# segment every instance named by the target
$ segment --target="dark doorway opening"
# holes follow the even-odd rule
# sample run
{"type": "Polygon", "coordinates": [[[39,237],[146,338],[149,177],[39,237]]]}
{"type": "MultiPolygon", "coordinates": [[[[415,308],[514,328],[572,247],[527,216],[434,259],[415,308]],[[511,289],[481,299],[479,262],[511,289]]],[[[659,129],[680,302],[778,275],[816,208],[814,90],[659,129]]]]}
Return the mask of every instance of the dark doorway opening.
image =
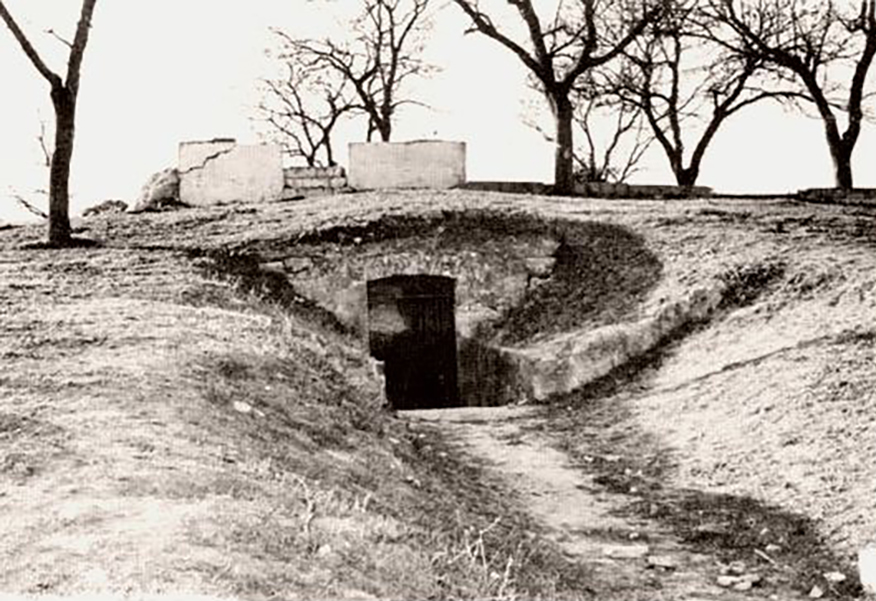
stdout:
{"type": "Polygon", "coordinates": [[[367,282],[370,353],[384,363],[387,399],[393,409],[419,409],[459,406],[455,320],[455,280],[449,277],[430,275],[397,275],[367,282]]]}

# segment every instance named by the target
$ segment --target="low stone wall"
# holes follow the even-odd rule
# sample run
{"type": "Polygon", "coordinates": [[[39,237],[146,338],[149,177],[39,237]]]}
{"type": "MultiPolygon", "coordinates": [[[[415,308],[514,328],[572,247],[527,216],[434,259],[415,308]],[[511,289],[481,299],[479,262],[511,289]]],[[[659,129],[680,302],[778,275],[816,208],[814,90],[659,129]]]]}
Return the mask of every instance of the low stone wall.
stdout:
{"type": "MultiPolygon", "coordinates": [[[[693,186],[689,187],[670,185],[636,185],[620,183],[588,182],[574,184],[574,195],[597,198],[654,199],[696,198],[707,198],[713,195],[713,188],[702,186],[693,186]]],[[[489,181],[473,181],[463,183],[459,187],[463,189],[474,190],[494,191],[508,193],[547,195],[552,193],[552,185],[539,182],[489,181]]]]}
{"type": "Polygon", "coordinates": [[[685,298],[669,302],[656,315],[634,322],[614,324],[589,331],[569,332],[524,349],[502,349],[503,356],[513,365],[517,381],[514,390],[515,394],[521,394],[528,400],[542,401],[553,395],[568,393],[607,374],[613,369],[649,351],[680,328],[708,317],[721,303],[726,285],[716,279],[711,285],[696,288],[685,298]]]}
{"type": "Polygon", "coordinates": [[[348,182],[351,187],[358,190],[400,188],[422,188],[443,189],[461,185],[465,180],[465,143],[444,141],[412,141],[408,142],[367,143],[350,143],[349,148],[349,165],[348,182]]]}
{"type": "Polygon", "coordinates": [[[459,356],[458,380],[460,396],[466,405],[498,405],[516,400],[514,365],[497,349],[479,340],[478,327],[500,317],[507,308],[520,302],[528,287],[538,285],[537,281],[549,275],[546,270],[559,243],[548,234],[523,234],[476,244],[438,245],[432,236],[424,235],[415,242],[393,239],[375,242],[355,238],[344,243],[299,244],[264,254],[263,269],[283,274],[298,291],[332,313],[363,340],[367,340],[369,327],[367,281],[394,275],[441,275],[456,279],[456,326],[459,356]]]}
{"type": "Polygon", "coordinates": [[[462,189],[468,190],[489,191],[493,191],[507,193],[528,194],[545,195],[549,194],[551,190],[551,186],[547,184],[539,182],[491,181],[468,181],[459,186],[462,189]]]}
{"type": "Polygon", "coordinates": [[[797,198],[809,202],[815,202],[831,204],[857,204],[876,205],[876,188],[857,188],[849,190],[843,190],[836,188],[813,188],[809,189],[801,190],[797,193],[797,198]]]}
{"type": "Polygon", "coordinates": [[[711,196],[713,192],[711,188],[703,186],[649,185],[636,185],[619,183],[587,182],[576,184],[574,190],[577,195],[601,198],[619,198],[636,199],[640,198],[653,199],[699,198],[706,198],[711,196]]]}
{"type": "Polygon", "coordinates": [[[347,181],[344,169],[340,166],[333,166],[329,167],[288,167],[283,169],[284,189],[283,198],[300,195],[307,195],[317,193],[331,193],[346,188],[347,181]]]}
{"type": "Polygon", "coordinates": [[[238,201],[249,202],[275,201],[281,198],[284,186],[281,153],[278,145],[238,145],[234,139],[215,139],[207,141],[182,142],[179,146],[178,166],[180,181],[179,201],[189,205],[201,206],[238,201]]]}

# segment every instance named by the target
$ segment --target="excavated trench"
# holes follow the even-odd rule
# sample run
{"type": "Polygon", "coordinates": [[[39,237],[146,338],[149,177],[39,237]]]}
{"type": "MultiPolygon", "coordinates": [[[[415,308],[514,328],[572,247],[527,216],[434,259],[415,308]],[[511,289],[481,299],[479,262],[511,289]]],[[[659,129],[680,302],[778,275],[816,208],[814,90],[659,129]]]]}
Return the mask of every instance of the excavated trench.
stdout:
{"type": "Polygon", "coordinates": [[[535,342],[549,340],[566,332],[602,328],[636,313],[641,302],[659,281],[662,265],[639,234],[609,223],[551,220],[527,213],[501,214],[488,211],[462,211],[422,217],[388,216],[364,224],[340,226],[302,234],[288,244],[256,249],[267,269],[284,274],[296,291],[335,316],[368,343],[372,356],[381,361],[390,405],[398,409],[461,406],[496,406],[533,398],[529,383],[527,349],[535,342]]]}
{"type": "MultiPolygon", "coordinates": [[[[457,393],[430,394],[453,385],[437,383],[430,374],[416,376],[413,397],[436,396],[435,406],[465,405],[473,408],[432,411],[387,396],[411,423],[425,422],[501,473],[560,548],[590,567],[612,587],[640,591],[645,587],[704,592],[711,598],[745,599],[745,589],[717,589],[713,578],[715,555],[734,557],[761,544],[744,538],[768,529],[804,548],[812,560],[801,569],[820,578],[838,559],[824,552],[810,523],[747,499],[656,487],[660,466],[629,464],[610,455],[581,455],[557,445],[560,428],[591,429],[597,442],[600,429],[609,430],[594,411],[604,402],[615,406],[614,389],[637,380],[640,371],[652,369],[665,349],[754,301],[783,278],[785,266],[780,260],[722,268],[709,280],[656,302],[662,293],[663,267],[642,238],[629,230],[609,224],[547,222],[525,214],[508,223],[497,215],[460,213],[431,218],[395,218],[307,234],[287,244],[226,257],[220,270],[344,333],[383,360],[396,334],[402,341],[391,352],[404,357],[422,351],[422,364],[445,362],[451,351],[430,350],[419,331],[432,332],[429,315],[412,317],[410,307],[398,309],[397,295],[389,294],[396,308],[384,313],[386,339],[367,334],[375,325],[373,288],[414,282],[405,297],[427,298],[440,315],[430,320],[436,324],[454,323],[457,393]],[[727,531],[703,530],[705,521],[739,520],[739,526],[727,531]],[[547,407],[491,407],[523,400],[546,402],[547,407]],[[574,405],[583,417],[567,425],[569,408],[574,405]],[[630,511],[630,495],[642,497],[630,511]],[[446,317],[447,298],[455,315],[446,317]]],[[[852,597],[860,586],[852,579],[831,593],[852,597]]],[[[764,586],[744,574],[733,575],[735,586],[764,586]]],[[[805,580],[792,588],[813,590],[815,580],[805,580]]],[[[768,575],[785,587],[789,575],[768,575]]]]}
{"type": "Polygon", "coordinates": [[[656,307],[642,307],[660,284],[663,267],[641,236],[626,228],[609,223],[550,220],[530,214],[500,214],[487,211],[464,211],[422,217],[388,216],[367,223],[331,227],[236,253],[213,253],[212,269],[313,318],[327,328],[346,333],[375,358],[384,377],[389,405],[399,410],[464,406],[496,406],[525,402],[539,402],[576,390],[650,351],[719,312],[746,303],[781,272],[781,264],[737,267],[681,297],[661,301],[656,307]]]}

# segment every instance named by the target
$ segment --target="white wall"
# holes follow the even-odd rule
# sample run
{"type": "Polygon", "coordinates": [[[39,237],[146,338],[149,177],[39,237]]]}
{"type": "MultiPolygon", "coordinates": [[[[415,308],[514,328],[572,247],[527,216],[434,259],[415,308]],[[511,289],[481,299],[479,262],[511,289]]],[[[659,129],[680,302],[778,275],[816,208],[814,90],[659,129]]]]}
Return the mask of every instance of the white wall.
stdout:
{"type": "Polygon", "coordinates": [[[433,141],[414,141],[410,142],[351,143],[349,147],[348,185],[359,190],[390,188],[449,188],[465,182],[465,168],[466,148],[464,142],[433,141]]]}
{"type": "Polygon", "coordinates": [[[280,199],[283,193],[284,181],[281,153],[278,145],[237,145],[233,139],[200,142],[182,142],[179,147],[180,201],[198,206],[238,201],[253,202],[274,201],[280,199]]]}

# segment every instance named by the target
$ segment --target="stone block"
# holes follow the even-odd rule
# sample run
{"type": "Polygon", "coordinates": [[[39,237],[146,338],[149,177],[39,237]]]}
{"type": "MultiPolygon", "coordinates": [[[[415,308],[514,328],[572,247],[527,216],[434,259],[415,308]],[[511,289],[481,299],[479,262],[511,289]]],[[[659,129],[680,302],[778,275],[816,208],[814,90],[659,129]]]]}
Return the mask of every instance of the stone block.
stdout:
{"type": "Polygon", "coordinates": [[[280,147],[275,145],[238,145],[232,138],[199,142],[184,142],[179,145],[180,200],[190,205],[201,206],[237,201],[250,202],[278,201],[283,194],[284,181],[280,147]]]}
{"type": "Polygon", "coordinates": [[[709,286],[695,289],[687,297],[667,303],[656,315],[637,321],[613,324],[592,330],[567,332],[524,349],[508,348],[502,349],[517,372],[518,386],[530,400],[542,401],[555,394],[565,394],[609,373],[612,369],[652,349],[662,340],[684,325],[704,318],[718,307],[722,299],[723,285],[716,283],[709,286]]]}
{"type": "Polygon", "coordinates": [[[404,188],[423,188],[442,189],[457,186],[465,182],[465,143],[444,141],[413,141],[397,143],[352,143],[349,147],[349,164],[348,182],[351,187],[358,190],[404,188]]]}
{"type": "Polygon", "coordinates": [[[284,168],[284,177],[287,179],[306,178],[321,178],[344,177],[344,170],[340,165],[326,167],[288,167],[284,168]]]}
{"type": "Polygon", "coordinates": [[[301,190],[312,189],[321,189],[342,188],[346,186],[346,178],[342,177],[299,177],[293,178],[285,177],[285,187],[288,188],[301,190]]]}

